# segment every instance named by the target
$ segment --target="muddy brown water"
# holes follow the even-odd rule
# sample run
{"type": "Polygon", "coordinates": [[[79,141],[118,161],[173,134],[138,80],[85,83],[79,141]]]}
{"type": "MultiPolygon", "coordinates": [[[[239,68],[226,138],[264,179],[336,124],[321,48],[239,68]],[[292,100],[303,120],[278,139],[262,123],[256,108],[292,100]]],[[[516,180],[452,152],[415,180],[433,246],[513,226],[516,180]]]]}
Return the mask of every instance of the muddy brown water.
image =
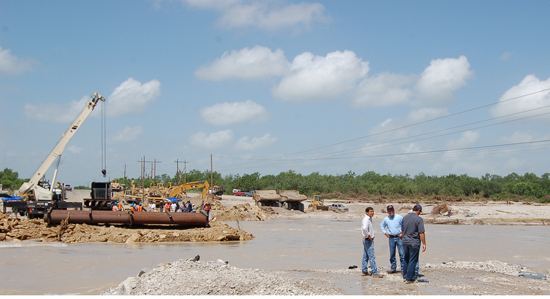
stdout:
{"type": "MultiPolygon", "coordinates": [[[[113,244],[101,243],[68,245],[59,243],[44,243],[33,241],[0,243],[0,294],[98,294],[103,289],[116,286],[129,276],[136,276],[141,269],[151,269],[160,263],[171,262],[181,258],[191,258],[198,254],[202,260],[214,260],[221,259],[236,267],[275,270],[344,269],[353,264],[360,267],[362,251],[360,220],[292,219],[276,219],[263,222],[227,222],[232,226],[239,227],[257,236],[254,240],[242,242],[228,242],[149,244],[113,244]]],[[[546,273],[550,267],[550,257],[545,253],[550,244],[550,226],[470,226],[426,225],[427,251],[421,254],[420,263],[439,263],[452,260],[477,261],[497,260],[513,264],[519,264],[546,273]]],[[[375,223],[375,253],[378,267],[389,267],[387,238],[379,231],[379,223],[375,223]]],[[[361,286],[351,284],[345,288],[352,294],[362,294],[361,286]]],[[[346,282],[340,282],[343,288],[346,282]]]]}

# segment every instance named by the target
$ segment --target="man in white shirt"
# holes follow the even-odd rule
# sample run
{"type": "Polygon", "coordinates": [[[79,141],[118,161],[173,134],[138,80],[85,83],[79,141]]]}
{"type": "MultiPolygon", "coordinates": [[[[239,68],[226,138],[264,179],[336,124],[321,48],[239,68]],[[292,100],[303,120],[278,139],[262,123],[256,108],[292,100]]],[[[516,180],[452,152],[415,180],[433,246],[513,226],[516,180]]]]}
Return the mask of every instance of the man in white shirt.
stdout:
{"type": "Polygon", "coordinates": [[[367,207],[365,211],[366,215],[362,221],[362,227],[363,245],[364,249],[362,263],[362,274],[376,277],[380,278],[384,276],[378,273],[378,271],[375,260],[374,247],[374,241],[375,235],[373,226],[372,222],[372,218],[374,215],[374,209],[371,207],[367,207]],[[368,272],[368,264],[370,261],[371,273],[368,272]]]}

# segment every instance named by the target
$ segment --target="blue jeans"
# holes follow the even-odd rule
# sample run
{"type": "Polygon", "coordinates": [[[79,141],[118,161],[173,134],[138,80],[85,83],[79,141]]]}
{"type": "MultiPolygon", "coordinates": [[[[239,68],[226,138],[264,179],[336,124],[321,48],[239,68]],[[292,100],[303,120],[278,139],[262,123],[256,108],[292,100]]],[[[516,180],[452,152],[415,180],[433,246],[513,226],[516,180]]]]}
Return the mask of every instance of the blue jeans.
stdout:
{"type": "Polygon", "coordinates": [[[371,269],[373,275],[377,274],[378,272],[375,260],[374,246],[374,242],[367,239],[363,241],[364,250],[362,262],[362,271],[366,273],[368,273],[368,262],[370,262],[371,269]]]}
{"type": "Polygon", "coordinates": [[[404,279],[408,281],[415,281],[419,259],[420,245],[403,244],[405,256],[404,261],[405,261],[403,267],[402,271],[404,279]]]}
{"type": "Polygon", "coordinates": [[[397,268],[396,257],[396,246],[398,251],[399,254],[401,270],[403,271],[404,265],[404,255],[405,257],[402,241],[403,240],[399,237],[391,237],[389,238],[390,260],[391,266],[391,270],[395,272],[397,268]]]}

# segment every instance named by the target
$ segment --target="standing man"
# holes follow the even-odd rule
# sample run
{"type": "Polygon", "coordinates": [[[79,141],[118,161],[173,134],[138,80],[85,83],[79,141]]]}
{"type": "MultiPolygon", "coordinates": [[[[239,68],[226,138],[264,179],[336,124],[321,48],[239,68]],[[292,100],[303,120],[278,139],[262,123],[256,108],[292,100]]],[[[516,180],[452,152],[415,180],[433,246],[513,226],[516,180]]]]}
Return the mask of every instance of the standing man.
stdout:
{"type": "Polygon", "coordinates": [[[365,213],[366,211],[366,215],[362,221],[362,229],[363,243],[364,249],[362,263],[362,275],[371,275],[379,278],[384,276],[378,272],[375,260],[374,245],[374,241],[375,235],[372,222],[372,218],[374,215],[374,209],[371,207],[367,207],[365,213]],[[368,272],[368,264],[370,261],[371,273],[368,272]]]}
{"type": "Polygon", "coordinates": [[[404,252],[402,240],[403,235],[402,232],[402,225],[403,217],[395,212],[393,205],[388,205],[387,210],[388,216],[385,217],[380,226],[381,230],[389,240],[391,270],[387,271],[390,274],[396,273],[397,268],[396,257],[396,246],[398,251],[400,260],[400,266],[403,273],[404,266],[404,252]]]}
{"type": "Polygon", "coordinates": [[[423,219],[419,215],[423,208],[418,204],[413,207],[413,212],[410,213],[403,217],[402,226],[402,232],[403,236],[402,241],[404,249],[405,258],[404,259],[404,265],[402,270],[403,274],[403,277],[407,283],[413,283],[416,278],[415,268],[419,260],[420,247],[422,244],[422,252],[425,252],[426,246],[425,232],[423,219]]]}

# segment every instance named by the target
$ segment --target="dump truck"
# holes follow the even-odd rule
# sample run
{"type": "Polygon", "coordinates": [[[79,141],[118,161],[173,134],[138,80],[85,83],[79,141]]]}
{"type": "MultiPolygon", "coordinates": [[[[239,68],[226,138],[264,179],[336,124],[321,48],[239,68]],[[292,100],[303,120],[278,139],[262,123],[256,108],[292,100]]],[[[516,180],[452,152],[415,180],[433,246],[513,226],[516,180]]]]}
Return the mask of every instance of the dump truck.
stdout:
{"type": "Polygon", "coordinates": [[[295,210],[304,211],[304,204],[301,202],[307,199],[307,196],[299,194],[299,192],[295,190],[283,190],[279,191],[273,190],[255,190],[253,197],[254,200],[258,206],[263,206],[282,207],[291,210],[295,210]]]}

